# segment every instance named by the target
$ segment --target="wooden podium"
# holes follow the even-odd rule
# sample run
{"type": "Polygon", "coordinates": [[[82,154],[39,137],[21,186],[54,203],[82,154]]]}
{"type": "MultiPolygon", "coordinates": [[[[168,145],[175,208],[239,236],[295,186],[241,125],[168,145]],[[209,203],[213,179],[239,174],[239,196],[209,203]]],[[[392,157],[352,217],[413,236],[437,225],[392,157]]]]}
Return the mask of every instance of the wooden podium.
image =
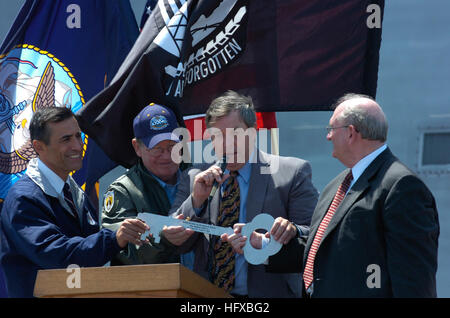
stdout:
{"type": "Polygon", "coordinates": [[[212,284],[199,275],[179,264],[157,264],[153,265],[120,266],[80,268],[80,288],[69,288],[67,282],[69,276],[73,273],[65,269],[43,270],[38,271],[34,291],[34,296],[39,297],[127,297],[188,298],[206,297],[211,298],[227,298],[231,297],[228,293],[212,284]]]}

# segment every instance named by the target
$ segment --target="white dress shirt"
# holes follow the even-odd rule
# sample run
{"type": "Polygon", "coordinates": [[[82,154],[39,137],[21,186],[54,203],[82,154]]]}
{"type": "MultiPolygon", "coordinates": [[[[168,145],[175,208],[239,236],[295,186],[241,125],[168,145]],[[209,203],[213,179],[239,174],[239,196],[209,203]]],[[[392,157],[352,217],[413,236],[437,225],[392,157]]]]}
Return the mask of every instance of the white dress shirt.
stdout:
{"type": "Polygon", "coordinates": [[[363,173],[365,170],[373,161],[379,155],[388,147],[385,143],[384,145],[374,151],[365,157],[360,160],[357,164],[351,168],[353,179],[347,191],[347,193],[356,182],[363,173]]]}

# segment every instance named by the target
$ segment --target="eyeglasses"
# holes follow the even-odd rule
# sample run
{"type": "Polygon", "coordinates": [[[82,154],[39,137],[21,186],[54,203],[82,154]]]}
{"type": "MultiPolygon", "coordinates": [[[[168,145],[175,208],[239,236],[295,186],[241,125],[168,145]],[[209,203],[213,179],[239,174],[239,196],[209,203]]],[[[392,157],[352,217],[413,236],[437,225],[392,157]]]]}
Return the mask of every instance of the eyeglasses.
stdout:
{"type": "Polygon", "coordinates": [[[161,148],[157,147],[149,149],[150,148],[145,148],[145,152],[146,150],[150,155],[154,157],[158,157],[162,155],[165,151],[169,151],[167,152],[171,153],[173,148],[175,145],[176,144],[172,145],[167,148],[161,148]]]}
{"type": "Polygon", "coordinates": [[[329,133],[334,129],[346,128],[350,126],[351,125],[348,125],[344,126],[336,127],[328,126],[326,127],[327,133],[329,133]]]}

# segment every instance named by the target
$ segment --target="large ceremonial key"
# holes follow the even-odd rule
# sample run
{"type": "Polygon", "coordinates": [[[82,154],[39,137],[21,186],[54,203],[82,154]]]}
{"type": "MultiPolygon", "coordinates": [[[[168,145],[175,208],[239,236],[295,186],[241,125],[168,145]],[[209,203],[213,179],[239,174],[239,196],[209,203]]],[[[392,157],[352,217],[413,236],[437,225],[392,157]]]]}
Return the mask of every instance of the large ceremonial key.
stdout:
{"type": "MultiPolygon", "coordinates": [[[[231,235],[235,233],[232,228],[221,227],[213,225],[185,220],[149,213],[139,213],[137,217],[149,225],[150,229],[141,235],[141,240],[145,240],[150,233],[152,235],[156,243],[160,243],[160,233],[164,226],[180,226],[191,229],[194,231],[212,235],[220,236],[225,233],[231,235]]],[[[277,253],[281,249],[282,244],[271,238],[269,242],[263,249],[255,249],[247,241],[243,249],[246,261],[254,265],[262,264],[268,257],[277,253]]],[[[251,222],[244,225],[241,232],[245,236],[250,237],[253,231],[260,229],[270,230],[274,222],[273,218],[270,214],[260,213],[251,222]]]]}
{"type": "Polygon", "coordinates": [[[137,217],[149,225],[150,231],[145,232],[141,236],[141,240],[145,240],[145,239],[150,233],[153,237],[156,243],[160,243],[160,233],[164,226],[180,226],[191,229],[196,232],[220,236],[225,233],[230,235],[234,233],[233,229],[230,227],[221,227],[202,223],[184,220],[150,213],[139,213],[137,217]]]}

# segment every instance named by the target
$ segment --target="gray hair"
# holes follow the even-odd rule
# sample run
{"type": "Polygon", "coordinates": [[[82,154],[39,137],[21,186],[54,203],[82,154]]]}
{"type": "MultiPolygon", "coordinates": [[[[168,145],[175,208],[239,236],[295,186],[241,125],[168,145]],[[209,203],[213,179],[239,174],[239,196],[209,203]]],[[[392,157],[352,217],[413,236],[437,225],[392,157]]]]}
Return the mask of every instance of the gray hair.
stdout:
{"type": "Polygon", "coordinates": [[[230,90],[213,100],[206,113],[206,119],[205,117],[206,126],[209,128],[215,123],[217,119],[226,116],[234,111],[238,111],[241,119],[246,125],[248,127],[254,127],[256,123],[256,115],[251,97],[242,95],[230,90]]]}
{"type": "MultiPolygon", "coordinates": [[[[353,125],[355,128],[361,135],[363,139],[374,140],[385,142],[387,138],[388,129],[388,125],[386,117],[380,106],[378,111],[373,111],[373,110],[358,104],[350,104],[344,108],[337,118],[346,125],[353,125]]],[[[360,94],[346,94],[335,103],[334,108],[346,101],[357,98],[364,98],[372,101],[378,105],[372,97],[360,94]]]]}

